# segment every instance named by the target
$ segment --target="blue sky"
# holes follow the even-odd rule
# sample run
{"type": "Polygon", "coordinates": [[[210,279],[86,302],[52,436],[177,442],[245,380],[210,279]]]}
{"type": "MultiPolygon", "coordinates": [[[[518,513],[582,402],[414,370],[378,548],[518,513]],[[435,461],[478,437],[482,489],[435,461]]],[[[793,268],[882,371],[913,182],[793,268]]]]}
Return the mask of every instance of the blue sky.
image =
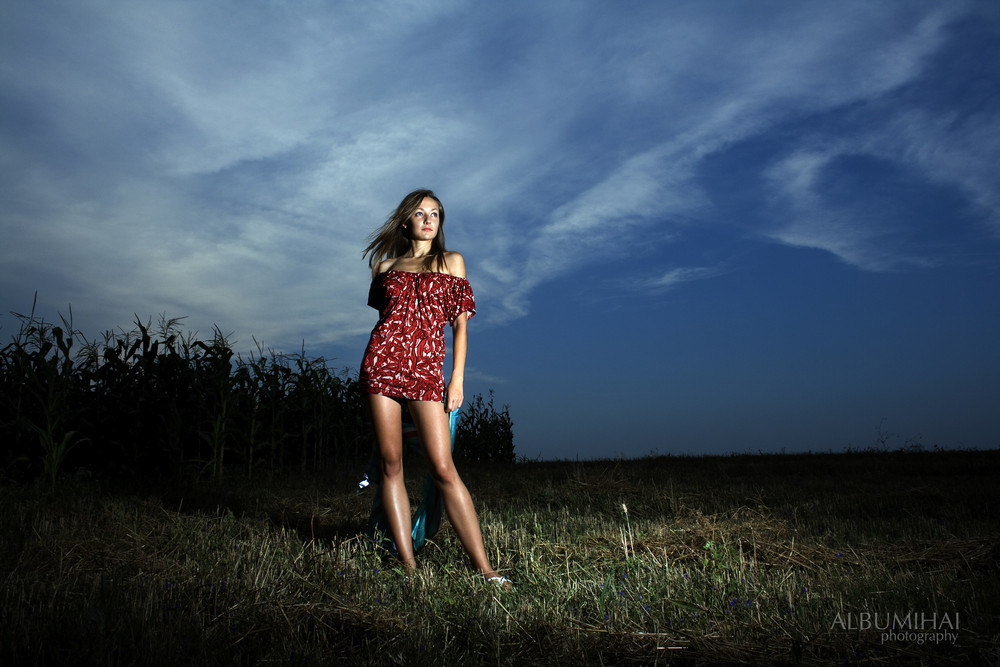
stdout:
{"type": "Polygon", "coordinates": [[[412,188],[431,187],[446,203],[448,246],[464,253],[480,311],[471,322],[466,394],[494,392],[498,403],[509,404],[521,456],[557,458],[841,449],[874,445],[880,425],[897,446],[1000,447],[1000,22],[1000,4],[990,1],[574,2],[53,1],[3,2],[0,41],[0,335],[10,335],[38,292],[39,312],[51,320],[72,305],[75,325],[92,337],[140,317],[186,316],[187,329],[208,337],[216,324],[246,351],[256,339],[279,351],[307,350],[355,373],[376,313],[365,306],[369,274],[360,256],[368,235],[412,188]]]}

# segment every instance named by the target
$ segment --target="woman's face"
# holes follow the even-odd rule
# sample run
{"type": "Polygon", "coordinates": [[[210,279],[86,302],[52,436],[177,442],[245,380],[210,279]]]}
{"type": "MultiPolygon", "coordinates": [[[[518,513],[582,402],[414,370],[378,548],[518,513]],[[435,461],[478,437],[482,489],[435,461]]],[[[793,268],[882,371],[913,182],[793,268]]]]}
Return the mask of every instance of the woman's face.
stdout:
{"type": "Polygon", "coordinates": [[[440,211],[438,202],[433,198],[425,197],[411,216],[408,223],[411,239],[416,240],[432,240],[437,236],[440,226],[440,211]]]}

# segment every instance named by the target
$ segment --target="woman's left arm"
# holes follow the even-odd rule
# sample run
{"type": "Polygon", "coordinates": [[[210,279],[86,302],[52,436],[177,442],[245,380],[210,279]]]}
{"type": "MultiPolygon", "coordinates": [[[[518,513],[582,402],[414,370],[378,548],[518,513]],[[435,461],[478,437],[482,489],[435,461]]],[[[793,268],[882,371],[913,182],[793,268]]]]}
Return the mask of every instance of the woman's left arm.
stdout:
{"type": "Polygon", "coordinates": [[[464,397],[464,372],[467,349],[467,327],[468,313],[463,313],[456,317],[452,324],[453,332],[453,370],[446,390],[447,398],[446,410],[450,412],[459,408],[462,404],[464,397]]]}
{"type": "MultiPolygon", "coordinates": [[[[446,410],[450,412],[459,408],[462,404],[464,397],[464,373],[468,340],[467,327],[468,313],[462,313],[454,319],[452,324],[453,332],[453,371],[447,387],[447,401],[446,410]]],[[[447,252],[447,261],[448,273],[460,278],[466,278],[466,269],[463,256],[457,252],[447,252]]]]}

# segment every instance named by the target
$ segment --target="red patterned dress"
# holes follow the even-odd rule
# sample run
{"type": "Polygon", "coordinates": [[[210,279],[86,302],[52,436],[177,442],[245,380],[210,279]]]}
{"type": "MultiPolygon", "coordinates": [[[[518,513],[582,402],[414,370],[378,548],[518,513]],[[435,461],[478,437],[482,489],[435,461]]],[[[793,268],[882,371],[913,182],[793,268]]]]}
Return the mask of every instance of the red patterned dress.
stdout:
{"type": "Polygon", "coordinates": [[[444,384],[442,366],[446,356],[444,326],[463,313],[475,315],[475,300],[470,284],[466,279],[438,272],[409,272],[393,270],[375,276],[370,289],[368,305],[379,310],[380,318],[373,330],[363,358],[359,379],[362,389],[367,393],[411,400],[440,402],[444,400],[444,384]]]}

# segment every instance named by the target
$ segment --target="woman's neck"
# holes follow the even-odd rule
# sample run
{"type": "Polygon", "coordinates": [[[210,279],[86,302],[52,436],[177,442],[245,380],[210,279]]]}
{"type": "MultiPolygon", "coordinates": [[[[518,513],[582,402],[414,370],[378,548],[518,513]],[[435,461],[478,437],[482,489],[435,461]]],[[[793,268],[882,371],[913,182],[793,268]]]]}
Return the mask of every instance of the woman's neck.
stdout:
{"type": "Polygon", "coordinates": [[[424,241],[411,241],[409,250],[405,256],[416,258],[426,257],[432,251],[432,241],[424,241]]]}

